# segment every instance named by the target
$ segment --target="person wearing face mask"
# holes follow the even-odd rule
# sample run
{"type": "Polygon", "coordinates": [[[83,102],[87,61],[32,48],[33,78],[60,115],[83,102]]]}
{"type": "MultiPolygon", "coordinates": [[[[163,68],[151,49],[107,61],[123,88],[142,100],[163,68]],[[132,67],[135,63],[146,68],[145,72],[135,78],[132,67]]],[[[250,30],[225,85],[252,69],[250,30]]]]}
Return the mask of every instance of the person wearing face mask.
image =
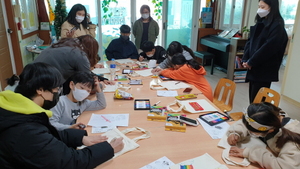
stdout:
{"type": "Polygon", "coordinates": [[[71,38],[75,38],[80,36],[89,34],[90,35],[94,37],[96,36],[95,32],[96,28],[96,25],[91,23],[89,15],[87,12],[85,7],[81,4],[75,4],[71,9],[66,18],[66,21],[62,24],[61,29],[61,38],[67,38],[65,37],[71,38]]]}
{"type": "Polygon", "coordinates": [[[141,49],[142,45],[143,42],[148,41],[155,43],[156,40],[158,35],[159,35],[159,28],[158,24],[150,15],[150,7],[147,5],[142,5],[140,9],[141,18],[135,21],[134,25],[133,26],[133,34],[135,37],[135,44],[137,49],[141,49]]]}
{"type": "Polygon", "coordinates": [[[0,160],[1,168],[23,168],[64,169],[80,169],[84,168],[91,169],[112,158],[115,152],[121,151],[124,145],[121,137],[109,143],[107,141],[107,137],[99,135],[87,136],[86,130],[68,129],[59,132],[50,124],[49,119],[53,114],[49,109],[56,105],[58,98],[58,93],[62,84],[60,72],[54,67],[45,63],[38,62],[26,65],[20,75],[20,80],[14,92],[9,90],[0,92],[0,160]],[[86,145],[86,149],[76,150],[76,147],[86,145]]]}
{"type": "Polygon", "coordinates": [[[166,51],[163,47],[159,46],[154,46],[154,43],[150,41],[145,41],[142,45],[141,49],[144,51],[141,53],[140,54],[139,61],[143,61],[145,59],[150,60],[152,59],[157,60],[157,63],[160,63],[164,61],[165,58],[166,60],[166,51]]]}
{"type": "Polygon", "coordinates": [[[236,122],[228,129],[227,134],[228,138],[227,140],[229,144],[233,146],[230,150],[229,155],[237,157],[247,158],[253,163],[258,163],[262,168],[271,169],[290,169],[299,168],[300,164],[299,158],[300,154],[300,123],[298,120],[285,117],[285,113],[279,108],[270,103],[264,102],[260,103],[254,103],[249,106],[242,119],[236,122]],[[242,149],[236,146],[237,143],[243,141],[248,136],[260,138],[267,146],[267,148],[258,147],[254,147],[242,149]]]}
{"type": "Polygon", "coordinates": [[[50,119],[50,123],[58,130],[63,130],[68,128],[81,129],[84,124],[76,121],[77,118],[85,111],[96,110],[100,110],[106,108],[106,102],[104,94],[102,91],[100,83],[97,81],[95,84],[93,74],[86,72],[77,72],[72,76],[70,77],[70,81],[69,85],[70,91],[67,95],[60,96],[58,104],[50,110],[53,112],[53,116],[50,119]],[[93,101],[86,99],[90,93],[93,88],[96,90],[96,94],[97,100],[93,101]]]}
{"type": "Polygon", "coordinates": [[[284,21],[279,11],[279,4],[278,0],[259,0],[259,7],[255,20],[256,20],[256,24],[250,28],[250,36],[245,46],[244,51],[244,55],[242,59],[243,66],[248,69],[246,77],[246,82],[249,82],[249,99],[250,103],[252,103],[257,93],[261,87],[265,87],[270,88],[272,82],[278,81],[278,73],[287,44],[288,38],[284,25],[284,21]]]}
{"type": "Polygon", "coordinates": [[[130,36],[131,28],[127,25],[122,25],[120,28],[120,38],[114,39],[112,40],[105,51],[106,56],[108,60],[115,59],[128,59],[126,58],[134,59],[138,59],[139,56],[136,48],[134,44],[130,41],[129,36],[130,36]]]}

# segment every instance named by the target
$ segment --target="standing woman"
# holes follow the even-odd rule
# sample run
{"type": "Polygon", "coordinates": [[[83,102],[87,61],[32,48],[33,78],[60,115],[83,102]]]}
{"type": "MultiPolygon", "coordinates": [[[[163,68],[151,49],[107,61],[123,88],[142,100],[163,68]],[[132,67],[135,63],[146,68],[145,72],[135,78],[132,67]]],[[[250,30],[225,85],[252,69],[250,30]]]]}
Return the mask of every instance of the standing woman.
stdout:
{"type": "Polygon", "coordinates": [[[249,99],[250,103],[252,103],[257,93],[261,87],[265,87],[270,88],[272,81],[278,81],[278,73],[282,60],[285,50],[288,38],[284,25],[284,21],[279,11],[279,4],[278,0],[259,0],[259,8],[257,12],[256,19],[256,24],[250,28],[250,37],[247,43],[246,43],[244,55],[242,59],[244,68],[248,68],[246,78],[246,82],[249,82],[249,99]]]}
{"type": "Polygon", "coordinates": [[[61,29],[61,38],[65,38],[67,37],[71,38],[75,38],[80,36],[89,34],[90,35],[94,37],[95,37],[95,33],[96,25],[91,23],[90,19],[89,14],[87,14],[86,8],[81,4],[75,4],[71,9],[67,16],[66,21],[62,24],[61,29]]]}
{"type": "Polygon", "coordinates": [[[159,34],[159,28],[158,24],[150,15],[150,7],[147,5],[142,5],[140,9],[140,12],[142,17],[136,21],[135,22],[133,26],[133,30],[132,32],[135,37],[135,44],[138,50],[139,49],[140,49],[144,41],[150,41],[154,43],[155,44],[156,39],[159,34]]]}

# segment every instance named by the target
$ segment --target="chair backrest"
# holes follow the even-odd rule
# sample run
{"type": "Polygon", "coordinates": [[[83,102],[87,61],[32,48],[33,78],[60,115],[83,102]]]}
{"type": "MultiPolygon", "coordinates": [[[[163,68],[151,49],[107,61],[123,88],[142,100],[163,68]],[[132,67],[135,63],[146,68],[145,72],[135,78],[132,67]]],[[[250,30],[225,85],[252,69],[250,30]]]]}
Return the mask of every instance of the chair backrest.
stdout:
{"type": "Polygon", "coordinates": [[[276,106],[278,107],[279,106],[280,98],[280,94],[274,90],[270,89],[271,88],[262,87],[256,95],[255,99],[254,99],[253,103],[259,103],[263,101],[263,102],[267,102],[271,103],[276,106]]]}
{"type": "Polygon", "coordinates": [[[218,83],[215,89],[214,94],[213,103],[220,109],[225,112],[225,111],[228,112],[231,110],[232,110],[233,104],[234,95],[236,87],[236,83],[231,80],[223,78],[221,78],[218,83]]]}

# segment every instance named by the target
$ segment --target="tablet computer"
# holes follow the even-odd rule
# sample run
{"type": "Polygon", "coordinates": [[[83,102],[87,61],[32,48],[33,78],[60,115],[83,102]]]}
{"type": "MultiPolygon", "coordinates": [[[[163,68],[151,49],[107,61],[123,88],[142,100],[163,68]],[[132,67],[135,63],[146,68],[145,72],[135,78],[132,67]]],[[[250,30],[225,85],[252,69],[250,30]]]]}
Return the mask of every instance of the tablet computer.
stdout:
{"type": "Polygon", "coordinates": [[[135,99],[134,102],[134,110],[150,110],[151,106],[150,104],[150,100],[148,99],[135,99]]]}
{"type": "Polygon", "coordinates": [[[158,76],[162,79],[160,80],[166,81],[175,80],[161,75],[158,76]]]}
{"type": "Polygon", "coordinates": [[[224,115],[219,112],[211,112],[213,113],[202,114],[204,115],[199,115],[199,118],[210,125],[213,126],[215,125],[226,121],[230,119],[225,115],[224,115]]]}

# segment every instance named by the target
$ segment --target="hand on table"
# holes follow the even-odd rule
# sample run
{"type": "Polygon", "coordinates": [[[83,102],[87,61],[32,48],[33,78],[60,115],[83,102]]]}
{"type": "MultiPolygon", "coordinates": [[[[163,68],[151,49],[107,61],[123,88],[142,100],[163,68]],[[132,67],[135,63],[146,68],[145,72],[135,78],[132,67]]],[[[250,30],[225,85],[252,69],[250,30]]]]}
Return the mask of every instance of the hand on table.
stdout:
{"type": "Polygon", "coordinates": [[[98,68],[104,68],[104,65],[99,63],[98,63],[93,67],[98,68]]]}
{"type": "Polygon", "coordinates": [[[96,135],[94,136],[84,136],[82,140],[82,143],[86,146],[90,146],[95,144],[98,143],[102,142],[107,141],[108,138],[105,136],[100,135],[96,135]]]}
{"type": "Polygon", "coordinates": [[[239,157],[244,158],[243,153],[244,149],[241,149],[237,147],[231,147],[229,153],[230,156],[239,157]]]}
{"type": "Polygon", "coordinates": [[[124,148],[124,144],[122,140],[124,139],[122,138],[115,138],[117,139],[113,139],[110,143],[114,150],[114,153],[116,153],[120,151],[124,148]]]}
{"type": "Polygon", "coordinates": [[[151,73],[156,74],[160,73],[163,69],[159,68],[155,68],[151,70],[151,73]]]}
{"type": "Polygon", "coordinates": [[[115,81],[111,81],[106,80],[102,81],[105,83],[103,84],[110,85],[114,85],[115,83],[115,81]]]}
{"type": "Polygon", "coordinates": [[[75,129],[79,129],[83,130],[85,129],[81,127],[82,125],[86,126],[82,123],[81,122],[74,124],[69,127],[70,128],[75,129]]]}
{"type": "Polygon", "coordinates": [[[140,56],[139,55],[139,60],[140,62],[144,60],[144,57],[140,56]]]}
{"type": "Polygon", "coordinates": [[[238,143],[239,137],[239,136],[235,134],[232,134],[228,136],[227,141],[229,145],[234,146],[238,143]]]}

